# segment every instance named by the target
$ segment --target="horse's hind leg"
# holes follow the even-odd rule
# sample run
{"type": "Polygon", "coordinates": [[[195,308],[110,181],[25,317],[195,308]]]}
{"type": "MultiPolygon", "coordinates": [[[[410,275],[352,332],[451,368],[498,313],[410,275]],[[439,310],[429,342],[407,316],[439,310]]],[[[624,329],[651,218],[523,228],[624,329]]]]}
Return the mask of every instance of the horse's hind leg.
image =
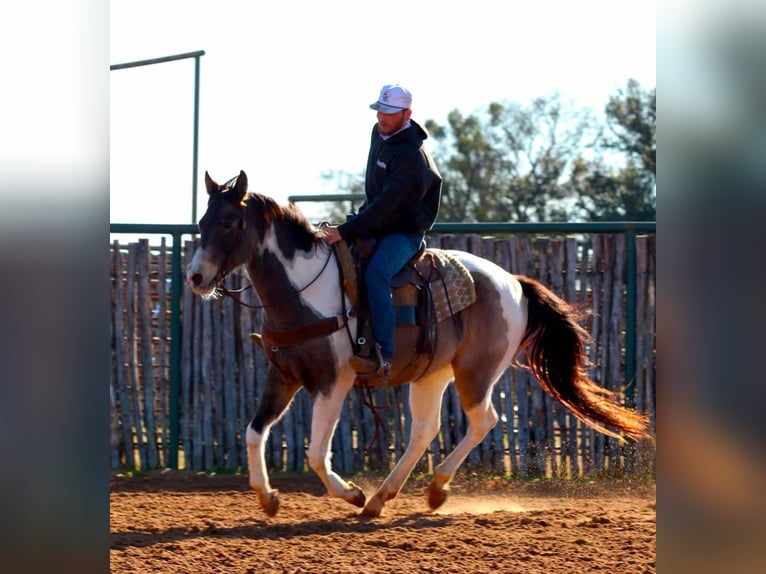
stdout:
{"type": "Polygon", "coordinates": [[[434,470],[434,476],[430,485],[428,502],[431,509],[437,509],[444,503],[448,495],[449,485],[453,479],[458,469],[472,449],[482,441],[486,435],[497,423],[499,419],[491,401],[492,385],[487,386],[483,398],[466,409],[468,398],[461,390],[461,386],[456,378],[456,384],[468,421],[466,434],[451,453],[434,470]]]}
{"type": "Polygon", "coordinates": [[[395,467],[372,498],[367,502],[362,515],[375,517],[380,515],[385,502],[396,497],[420,458],[439,430],[441,405],[443,393],[452,376],[451,369],[447,368],[418,381],[410,384],[409,406],[412,418],[412,422],[408,446],[395,467]]]}
{"type": "Polygon", "coordinates": [[[349,371],[349,377],[343,377],[337,380],[328,395],[317,394],[313,403],[311,431],[311,440],[308,451],[308,464],[317,474],[327,489],[330,496],[339,497],[356,506],[360,507],[364,506],[366,497],[361,488],[351,482],[345,481],[331,469],[330,444],[337,425],[345,398],[353,382],[352,376],[349,371]]]}
{"type": "Polygon", "coordinates": [[[300,384],[285,382],[273,369],[269,369],[265,383],[264,394],[254,417],[247,428],[246,435],[250,486],[258,495],[261,506],[268,516],[273,516],[277,513],[279,505],[278,492],[270,487],[265,461],[264,448],[272,424],[279,419],[286,410],[295,394],[300,389],[300,384]]]}

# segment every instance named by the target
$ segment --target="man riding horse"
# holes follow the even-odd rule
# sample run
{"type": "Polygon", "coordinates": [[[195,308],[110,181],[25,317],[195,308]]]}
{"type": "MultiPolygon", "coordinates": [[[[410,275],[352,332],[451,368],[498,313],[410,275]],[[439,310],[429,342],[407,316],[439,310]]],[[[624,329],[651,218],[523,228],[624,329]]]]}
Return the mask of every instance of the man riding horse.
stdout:
{"type": "Polygon", "coordinates": [[[394,351],[395,318],[391,282],[394,275],[423,247],[425,234],[433,225],[437,217],[441,195],[442,180],[430,154],[423,144],[428,136],[426,130],[411,118],[412,97],[409,91],[398,84],[383,86],[377,101],[369,106],[377,112],[377,122],[372,130],[365,180],[366,199],[355,216],[337,227],[327,227],[320,233],[329,246],[342,240],[352,244],[356,238],[375,242],[375,250],[366,267],[364,282],[375,346],[375,356],[370,358],[354,354],[349,363],[356,372],[365,374],[374,373],[384,382],[390,374],[394,351]]]}

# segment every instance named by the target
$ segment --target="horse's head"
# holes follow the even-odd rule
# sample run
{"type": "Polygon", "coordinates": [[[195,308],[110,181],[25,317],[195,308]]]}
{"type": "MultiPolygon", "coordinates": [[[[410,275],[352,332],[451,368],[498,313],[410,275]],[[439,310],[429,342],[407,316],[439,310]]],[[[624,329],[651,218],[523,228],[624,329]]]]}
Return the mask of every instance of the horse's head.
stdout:
{"type": "Polygon", "coordinates": [[[215,182],[206,171],[205,182],[209,197],[207,209],[199,223],[201,238],[200,243],[186,272],[187,283],[195,293],[205,296],[212,296],[229,273],[246,261],[241,247],[244,225],[245,206],[244,201],[247,190],[247,175],[241,170],[239,176],[222,185],[215,182]]]}

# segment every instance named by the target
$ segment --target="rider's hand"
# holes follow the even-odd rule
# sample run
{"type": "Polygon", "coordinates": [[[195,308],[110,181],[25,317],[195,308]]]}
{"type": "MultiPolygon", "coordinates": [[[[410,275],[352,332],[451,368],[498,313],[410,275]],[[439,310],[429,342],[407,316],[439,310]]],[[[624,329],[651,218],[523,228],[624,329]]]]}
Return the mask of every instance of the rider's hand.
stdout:
{"type": "Polygon", "coordinates": [[[326,241],[328,245],[332,245],[342,240],[341,234],[336,227],[328,227],[319,231],[319,236],[326,241]]]}

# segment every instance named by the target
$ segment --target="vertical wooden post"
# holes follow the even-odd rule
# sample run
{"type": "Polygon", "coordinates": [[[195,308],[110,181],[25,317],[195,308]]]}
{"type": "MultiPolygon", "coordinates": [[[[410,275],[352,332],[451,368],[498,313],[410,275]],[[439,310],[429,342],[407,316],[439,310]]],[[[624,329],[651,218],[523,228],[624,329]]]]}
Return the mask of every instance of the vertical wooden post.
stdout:
{"type": "Polygon", "coordinates": [[[153,347],[153,337],[151,315],[152,311],[149,290],[149,248],[147,239],[140,239],[137,247],[138,273],[137,311],[139,324],[140,362],[140,373],[143,389],[144,422],[145,426],[148,470],[157,469],[158,463],[156,435],[157,427],[155,420],[155,388],[153,362],[154,358],[153,347]]]}

